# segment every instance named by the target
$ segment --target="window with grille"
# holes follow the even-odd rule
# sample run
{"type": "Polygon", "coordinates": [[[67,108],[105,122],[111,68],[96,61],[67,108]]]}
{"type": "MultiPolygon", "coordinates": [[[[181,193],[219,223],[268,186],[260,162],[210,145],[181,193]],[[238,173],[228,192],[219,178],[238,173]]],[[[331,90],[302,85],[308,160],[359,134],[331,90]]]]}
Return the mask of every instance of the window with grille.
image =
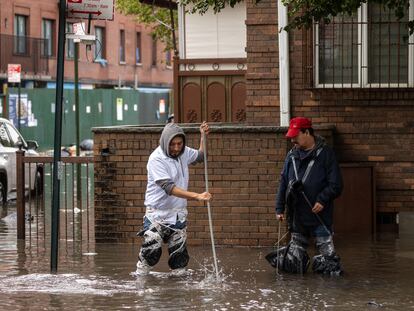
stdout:
{"type": "Polygon", "coordinates": [[[409,13],[399,21],[396,17],[394,11],[378,3],[369,3],[362,5],[354,16],[338,16],[333,18],[330,24],[319,23],[315,24],[314,31],[313,59],[314,63],[314,86],[319,87],[403,87],[414,86],[414,44],[413,35],[409,35],[407,22],[414,17],[412,4],[409,13]]]}

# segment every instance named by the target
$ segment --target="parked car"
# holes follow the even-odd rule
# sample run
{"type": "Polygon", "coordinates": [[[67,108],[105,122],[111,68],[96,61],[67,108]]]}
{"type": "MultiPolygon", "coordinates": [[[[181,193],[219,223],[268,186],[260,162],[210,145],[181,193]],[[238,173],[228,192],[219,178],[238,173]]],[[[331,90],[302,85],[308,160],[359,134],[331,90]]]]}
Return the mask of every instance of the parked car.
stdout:
{"type": "MultiPolygon", "coordinates": [[[[4,203],[10,198],[15,197],[16,189],[16,153],[20,145],[24,151],[25,149],[25,156],[37,156],[39,155],[37,151],[38,145],[36,141],[26,141],[23,137],[9,120],[0,117],[0,203],[4,203]]],[[[29,166],[25,165],[25,186],[26,190],[35,191],[41,194],[43,183],[43,166],[39,164],[31,164],[29,173],[29,166]],[[29,186],[29,179],[31,183],[29,186]]]]}

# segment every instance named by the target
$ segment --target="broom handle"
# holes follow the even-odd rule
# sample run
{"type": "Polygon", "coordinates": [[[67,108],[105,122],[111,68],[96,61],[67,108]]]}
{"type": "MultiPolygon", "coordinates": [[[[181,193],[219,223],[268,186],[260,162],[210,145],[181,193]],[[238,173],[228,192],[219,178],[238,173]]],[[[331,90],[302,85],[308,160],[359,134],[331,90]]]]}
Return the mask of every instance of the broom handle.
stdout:
{"type": "MultiPolygon", "coordinates": [[[[211,242],[214,264],[216,274],[216,278],[219,279],[217,260],[215,249],[214,236],[213,231],[213,227],[211,214],[210,201],[207,201],[208,216],[211,242]]],[[[207,144],[206,139],[207,139],[205,134],[203,130],[203,134],[204,164],[205,185],[205,191],[209,193],[208,180],[208,176],[207,157],[207,144]]]]}

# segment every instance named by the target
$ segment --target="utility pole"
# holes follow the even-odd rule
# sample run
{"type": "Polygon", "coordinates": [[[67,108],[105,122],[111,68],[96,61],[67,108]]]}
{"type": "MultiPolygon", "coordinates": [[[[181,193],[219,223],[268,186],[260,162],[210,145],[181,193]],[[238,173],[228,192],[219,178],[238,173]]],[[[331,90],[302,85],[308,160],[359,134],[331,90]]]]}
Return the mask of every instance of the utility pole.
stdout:
{"type": "MultiPolygon", "coordinates": [[[[75,52],[74,50],[74,79],[75,87],[74,85],[75,95],[75,111],[76,133],[76,156],[79,157],[80,155],[80,125],[79,90],[79,77],[78,68],[79,52],[79,48],[80,40],[75,38],[74,43],[75,52]]],[[[82,207],[82,199],[81,176],[81,165],[79,162],[77,165],[77,200],[78,206],[77,206],[81,211],[82,207]]]]}

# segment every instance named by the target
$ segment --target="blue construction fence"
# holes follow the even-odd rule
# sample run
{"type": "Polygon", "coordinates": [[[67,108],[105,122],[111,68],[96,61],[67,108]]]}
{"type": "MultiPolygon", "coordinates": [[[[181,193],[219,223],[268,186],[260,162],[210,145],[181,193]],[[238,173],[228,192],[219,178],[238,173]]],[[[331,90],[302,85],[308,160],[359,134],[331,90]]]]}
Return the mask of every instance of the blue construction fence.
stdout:
{"type": "MultiPolygon", "coordinates": [[[[140,88],[136,89],[103,89],[79,90],[80,140],[92,138],[91,128],[101,126],[156,124],[164,124],[168,117],[170,109],[171,89],[140,88]]],[[[38,88],[28,89],[21,88],[21,104],[20,131],[26,140],[37,140],[40,150],[45,150],[53,148],[54,142],[55,110],[55,90],[38,88]]],[[[75,143],[76,131],[75,99],[74,90],[64,89],[62,125],[62,146],[68,146],[75,143]]],[[[17,88],[10,88],[7,101],[8,107],[8,118],[13,121],[16,128],[18,123],[17,112],[18,93],[17,88]]]]}

